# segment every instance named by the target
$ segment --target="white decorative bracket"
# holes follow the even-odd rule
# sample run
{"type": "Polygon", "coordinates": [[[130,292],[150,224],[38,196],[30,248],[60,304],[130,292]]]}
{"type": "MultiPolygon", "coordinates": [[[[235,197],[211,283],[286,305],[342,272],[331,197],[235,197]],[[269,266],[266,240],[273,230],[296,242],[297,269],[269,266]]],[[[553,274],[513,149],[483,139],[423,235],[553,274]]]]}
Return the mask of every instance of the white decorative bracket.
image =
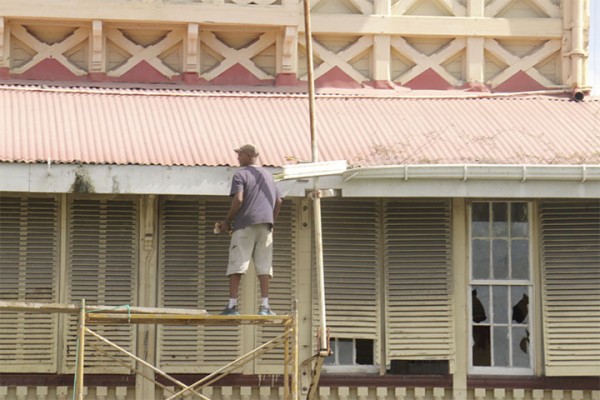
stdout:
{"type": "Polygon", "coordinates": [[[102,21],[98,20],[94,20],[92,22],[91,59],[90,72],[104,72],[104,50],[103,29],[103,25],[102,21]]]}
{"type": "Polygon", "coordinates": [[[198,52],[199,42],[199,25],[196,23],[190,23],[188,25],[186,41],[186,55],[185,72],[198,72],[199,68],[198,52]]]}
{"type": "Polygon", "coordinates": [[[286,26],[284,31],[282,45],[281,68],[281,73],[292,73],[296,72],[297,44],[297,27],[293,26],[286,26]]]}

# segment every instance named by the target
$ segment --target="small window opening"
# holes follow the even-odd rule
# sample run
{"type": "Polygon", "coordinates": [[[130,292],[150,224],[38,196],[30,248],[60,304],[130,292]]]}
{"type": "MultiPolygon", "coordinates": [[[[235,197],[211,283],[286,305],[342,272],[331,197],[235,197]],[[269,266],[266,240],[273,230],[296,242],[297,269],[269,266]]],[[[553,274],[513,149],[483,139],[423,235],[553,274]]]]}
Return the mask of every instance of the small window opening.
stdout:
{"type": "Polygon", "coordinates": [[[333,354],[326,358],[324,364],[333,366],[374,365],[374,341],[369,339],[357,339],[331,338],[330,344],[333,354]]]}

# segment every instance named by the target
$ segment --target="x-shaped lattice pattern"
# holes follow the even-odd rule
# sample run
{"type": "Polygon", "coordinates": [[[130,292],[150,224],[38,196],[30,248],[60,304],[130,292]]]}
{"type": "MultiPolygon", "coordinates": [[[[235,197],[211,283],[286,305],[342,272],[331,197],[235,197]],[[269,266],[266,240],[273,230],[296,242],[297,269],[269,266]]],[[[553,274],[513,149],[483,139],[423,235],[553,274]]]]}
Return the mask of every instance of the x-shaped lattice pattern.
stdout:
{"type": "MultiPolygon", "coordinates": [[[[357,71],[350,63],[351,60],[373,46],[373,38],[370,36],[364,36],[340,52],[336,53],[328,49],[316,41],[313,44],[313,53],[323,61],[314,71],[314,78],[317,79],[325,74],[335,67],[338,67],[353,79],[358,82],[368,81],[370,78],[357,71]]],[[[299,41],[302,46],[305,46],[305,39],[299,36],[299,41]]],[[[307,79],[305,76],[300,79],[307,79]]]]}
{"type": "Polygon", "coordinates": [[[418,51],[412,46],[402,37],[394,37],[391,42],[391,47],[416,64],[412,68],[400,76],[397,80],[403,84],[411,80],[429,69],[433,70],[450,83],[455,86],[459,85],[460,81],[446,70],[441,64],[463,50],[466,46],[466,40],[463,38],[457,38],[433,54],[429,56],[418,51]]]}
{"type": "Polygon", "coordinates": [[[275,78],[255,65],[252,59],[266,49],[273,45],[276,40],[276,32],[265,32],[257,40],[248,46],[240,49],[236,49],[231,47],[219,40],[213,32],[205,31],[200,34],[200,38],[203,44],[209,47],[220,55],[225,58],[214,68],[200,76],[209,81],[215,78],[230,68],[237,63],[245,67],[251,73],[262,80],[275,78]]]}
{"type": "Polygon", "coordinates": [[[548,40],[545,44],[529,55],[522,57],[515,55],[507,50],[499,43],[493,39],[486,39],[484,48],[504,63],[509,66],[493,78],[488,82],[493,87],[500,85],[519,71],[525,71],[530,76],[544,86],[548,87],[555,84],[540,73],[535,67],[538,64],[548,57],[555,53],[561,49],[561,42],[558,40],[548,40]]]}
{"type": "Polygon", "coordinates": [[[161,40],[156,44],[145,47],[134,42],[128,38],[118,29],[113,28],[106,31],[106,35],[108,39],[131,55],[125,63],[114,69],[106,73],[110,76],[120,76],[127,72],[141,61],[146,61],[161,73],[169,78],[179,73],[166,66],[159,57],[162,53],[171,48],[183,40],[183,32],[171,31],[161,40]]]}
{"type": "Polygon", "coordinates": [[[28,61],[19,67],[11,71],[16,74],[22,74],[36,65],[45,59],[52,58],[56,60],[74,74],[79,76],[87,74],[87,71],[75,65],[68,60],[64,53],[78,45],[89,37],[89,30],[83,28],[79,28],[73,31],[73,33],[60,42],[49,44],[43,42],[33,35],[22,25],[15,25],[11,27],[11,34],[37,53],[28,61]]]}

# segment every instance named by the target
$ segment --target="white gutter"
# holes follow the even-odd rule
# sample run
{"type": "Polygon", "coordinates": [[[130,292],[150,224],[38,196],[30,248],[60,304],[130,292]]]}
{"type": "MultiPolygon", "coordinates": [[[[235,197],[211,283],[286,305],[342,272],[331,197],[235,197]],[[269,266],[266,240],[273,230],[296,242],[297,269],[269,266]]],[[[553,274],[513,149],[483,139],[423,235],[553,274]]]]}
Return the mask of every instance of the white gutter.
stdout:
{"type": "Polygon", "coordinates": [[[460,164],[458,165],[398,165],[375,167],[366,167],[350,169],[343,174],[344,181],[372,179],[398,179],[406,181],[411,180],[459,180],[463,181],[476,180],[501,180],[526,182],[527,181],[572,181],[584,183],[590,181],[600,181],[600,165],[500,165],[460,164]]]}

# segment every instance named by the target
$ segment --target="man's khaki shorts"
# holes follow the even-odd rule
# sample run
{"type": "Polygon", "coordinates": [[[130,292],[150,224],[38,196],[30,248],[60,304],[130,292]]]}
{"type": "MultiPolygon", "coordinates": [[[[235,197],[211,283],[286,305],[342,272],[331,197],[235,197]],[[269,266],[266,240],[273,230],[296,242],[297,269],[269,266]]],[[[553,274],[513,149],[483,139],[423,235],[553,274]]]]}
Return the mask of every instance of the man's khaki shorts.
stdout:
{"type": "Polygon", "coordinates": [[[227,276],[234,274],[246,274],[251,260],[253,261],[258,275],[273,275],[272,265],[273,241],[272,230],[270,224],[256,224],[234,231],[231,238],[229,253],[229,261],[227,271],[227,276]]]}

